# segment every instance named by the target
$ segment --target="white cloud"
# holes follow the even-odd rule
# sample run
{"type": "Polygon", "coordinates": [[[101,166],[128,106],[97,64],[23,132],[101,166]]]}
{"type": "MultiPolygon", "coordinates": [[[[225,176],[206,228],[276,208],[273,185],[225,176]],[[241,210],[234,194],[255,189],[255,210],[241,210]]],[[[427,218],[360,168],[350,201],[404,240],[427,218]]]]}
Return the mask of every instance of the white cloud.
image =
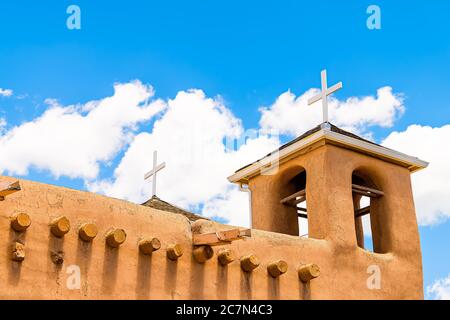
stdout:
{"type": "MultiPolygon", "coordinates": [[[[372,126],[391,127],[396,119],[404,112],[403,100],[401,95],[392,93],[392,87],[383,87],[378,89],[376,97],[371,96],[361,97],[352,97],[343,101],[333,98],[329,98],[329,106],[330,122],[344,129],[361,134],[367,134],[366,130],[368,126],[372,126]]],[[[322,122],[322,115],[321,100],[308,107],[307,100],[320,92],[316,89],[310,89],[297,98],[292,92],[288,91],[280,95],[276,100],[274,104],[269,107],[260,108],[262,114],[260,124],[263,131],[272,130],[277,130],[282,134],[288,134],[294,136],[299,135],[312,128],[322,122]]]]}
{"type": "Polygon", "coordinates": [[[8,97],[13,95],[13,90],[9,89],[4,89],[0,88],[0,96],[8,97]]]}
{"type": "Polygon", "coordinates": [[[412,181],[417,215],[419,224],[424,225],[430,225],[442,222],[450,217],[450,189],[448,188],[450,179],[450,170],[447,169],[450,162],[450,153],[447,146],[450,139],[450,125],[435,128],[428,126],[412,125],[402,132],[393,132],[384,140],[382,144],[388,147],[420,158],[431,163],[427,168],[412,175],[412,181]]]}
{"type": "Polygon", "coordinates": [[[183,207],[200,210],[204,215],[226,218],[231,224],[248,225],[248,196],[238,191],[236,186],[231,185],[226,178],[238,168],[276,148],[278,144],[278,139],[265,136],[251,138],[236,150],[227,150],[225,140],[235,140],[244,134],[242,124],[224,105],[220,98],[209,98],[200,90],[180,91],[174,99],[168,101],[168,108],[162,117],[154,123],[152,133],[142,132],[136,136],[115,171],[113,180],[104,180],[89,184],[88,189],[95,191],[102,191],[109,195],[139,202],[147,200],[150,194],[150,181],[143,181],[144,173],[152,168],[152,150],[158,150],[159,161],[166,161],[167,167],[158,174],[157,194],[162,198],[183,207]]]}
{"type": "Polygon", "coordinates": [[[450,300],[450,273],[446,278],[435,281],[432,285],[427,287],[427,293],[432,299],[439,300],[450,300]]]}
{"type": "Polygon", "coordinates": [[[343,102],[334,99],[334,104],[331,108],[330,113],[336,124],[341,127],[350,127],[360,131],[369,126],[392,127],[396,119],[404,113],[403,99],[401,94],[394,94],[391,87],[383,87],[379,89],[378,88],[376,97],[371,96],[361,97],[363,98],[352,97],[343,102]]]}
{"type": "Polygon", "coordinates": [[[152,88],[136,81],[125,84],[115,84],[114,89],[114,95],[98,101],[91,101],[83,105],[60,106],[55,100],[46,100],[50,107],[38,118],[15,127],[0,136],[0,172],[5,171],[11,174],[26,175],[30,167],[34,167],[40,170],[47,170],[57,177],[63,175],[73,178],[94,179],[98,176],[100,162],[105,162],[111,160],[130,138],[130,132],[136,129],[136,124],[149,119],[164,108],[164,104],[160,101],[148,102],[149,98],[154,94],[152,88]]]}
{"type": "Polygon", "coordinates": [[[229,224],[233,225],[249,227],[250,225],[250,210],[249,197],[248,193],[241,191],[236,186],[228,187],[224,193],[214,197],[206,203],[201,213],[206,216],[223,218],[229,221],[229,224]]]}

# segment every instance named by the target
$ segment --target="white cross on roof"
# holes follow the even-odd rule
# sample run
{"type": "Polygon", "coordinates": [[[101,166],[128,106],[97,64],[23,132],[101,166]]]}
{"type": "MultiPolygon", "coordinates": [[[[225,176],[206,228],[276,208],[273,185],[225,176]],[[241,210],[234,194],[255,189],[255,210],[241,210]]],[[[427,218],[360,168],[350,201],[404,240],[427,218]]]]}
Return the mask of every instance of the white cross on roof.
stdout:
{"type": "Polygon", "coordinates": [[[322,99],[323,117],[323,121],[324,123],[329,122],[328,115],[328,96],[335,92],[343,87],[342,81],[336,84],[329,88],[327,86],[327,72],[328,71],[324,70],[321,73],[321,87],[322,85],[321,91],[319,94],[313,97],[308,100],[308,105],[310,105],[322,99]]]}
{"type": "Polygon", "coordinates": [[[156,194],[156,178],[157,172],[165,168],[165,162],[161,163],[162,164],[157,165],[157,151],[154,151],[153,156],[153,169],[147,173],[145,174],[144,178],[145,180],[153,176],[152,183],[152,196],[155,196],[156,194]]]}

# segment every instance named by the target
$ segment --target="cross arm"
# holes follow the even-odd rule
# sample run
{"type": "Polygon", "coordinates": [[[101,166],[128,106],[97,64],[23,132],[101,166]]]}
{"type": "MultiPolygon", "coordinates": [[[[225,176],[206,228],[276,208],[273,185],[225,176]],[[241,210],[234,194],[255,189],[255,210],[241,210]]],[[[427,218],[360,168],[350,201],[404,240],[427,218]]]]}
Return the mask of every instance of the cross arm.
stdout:
{"type": "Polygon", "coordinates": [[[342,89],[343,85],[342,82],[340,82],[334,85],[329,88],[328,87],[327,93],[328,95],[333,93],[334,92],[340,90],[338,89],[342,89]]]}
{"type": "Polygon", "coordinates": [[[144,179],[147,179],[153,175],[157,172],[163,169],[164,167],[165,169],[166,163],[164,162],[162,163],[155,168],[150,171],[144,175],[144,179]]]}
{"type": "Polygon", "coordinates": [[[308,100],[308,105],[310,105],[320,100],[321,98],[322,100],[322,95],[321,93],[309,99],[308,100]]]}

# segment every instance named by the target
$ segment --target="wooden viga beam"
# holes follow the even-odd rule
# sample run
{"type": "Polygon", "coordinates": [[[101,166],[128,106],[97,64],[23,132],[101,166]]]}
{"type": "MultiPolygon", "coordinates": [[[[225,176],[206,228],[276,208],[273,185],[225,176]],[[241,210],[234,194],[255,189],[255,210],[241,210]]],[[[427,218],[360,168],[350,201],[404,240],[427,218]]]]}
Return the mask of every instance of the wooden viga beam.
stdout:
{"type": "Polygon", "coordinates": [[[370,206],[366,206],[366,207],[359,209],[355,210],[355,217],[358,218],[356,217],[361,217],[365,215],[370,213],[370,206]]]}
{"type": "Polygon", "coordinates": [[[384,195],[384,192],[371,188],[355,184],[352,184],[352,192],[365,196],[369,197],[376,198],[380,197],[384,195]]]}
{"type": "Polygon", "coordinates": [[[300,207],[296,207],[297,211],[298,217],[308,219],[307,213],[307,209],[305,208],[300,207]]]}
{"type": "Polygon", "coordinates": [[[8,182],[0,181],[0,201],[2,201],[6,198],[5,197],[13,193],[20,191],[21,189],[19,181],[16,181],[12,183],[8,182]]]}
{"type": "Polygon", "coordinates": [[[197,246],[200,245],[206,245],[213,246],[220,245],[229,244],[233,241],[240,240],[246,237],[251,237],[251,229],[232,229],[230,230],[220,231],[209,233],[198,234],[194,233],[193,236],[193,245],[197,246]]]}
{"type": "MultiPolygon", "coordinates": [[[[366,207],[359,209],[355,210],[355,216],[356,218],[361,217],[365,215],[370,213],[370,206],[366,206],[366,207]]],[[[307,213],[306,215],[307,209],[305,208],[297,207],[298,213],[297,211],[298,217],[308,219],[307,213]],[[304,212],[306,213],[301,213],[304,212]]]]}
{"type": "Polygon", "coordinates": [[[295,206],[300,203],[304,202],[306,199],[306,190],[301,190],[287,197],[282,199],[280,202],[281,204],[295,206]]]}
{"type": "Polygon", "coordinates": [[[306,214],[298,213],[298,217],[306,219],[308,219],[308,215],[306,214]]]}

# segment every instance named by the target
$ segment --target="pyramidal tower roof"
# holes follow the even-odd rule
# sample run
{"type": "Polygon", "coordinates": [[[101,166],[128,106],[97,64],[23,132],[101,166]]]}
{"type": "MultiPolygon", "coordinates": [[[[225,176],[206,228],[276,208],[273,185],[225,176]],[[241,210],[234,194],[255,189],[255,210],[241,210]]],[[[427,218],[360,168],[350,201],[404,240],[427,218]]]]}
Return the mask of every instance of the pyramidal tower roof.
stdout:
{"type": "Polygon", "coordinates": [[[258,160],[241,168],[228,178],[229,181],[235,183],[247,183],[250,178],[256,176],[262,172],[265,168],[270,169],[276,160],[281,164],[307,148],[318,142],[323,140],[327,143],[333,144],[378,158],[407,168],[412,172],[418,171],[428,166],[428,162],[422,160],[418,158],[388,148],[365,139],[357,135],[339,128],[328,122],[324,122],[282,146],[258,160]]]}

